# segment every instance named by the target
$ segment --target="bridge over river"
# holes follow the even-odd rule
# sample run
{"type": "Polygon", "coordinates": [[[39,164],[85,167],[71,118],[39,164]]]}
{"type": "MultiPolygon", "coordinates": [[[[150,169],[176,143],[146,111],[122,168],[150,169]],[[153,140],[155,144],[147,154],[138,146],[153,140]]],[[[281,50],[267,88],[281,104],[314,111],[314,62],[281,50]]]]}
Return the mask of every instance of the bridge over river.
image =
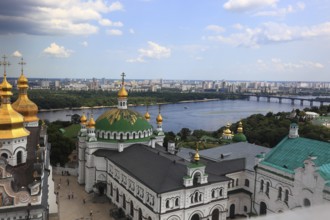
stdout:
{"type": "Polygon", "coordinates": [[[278,96],[274,95],[258,94],[244,94],[245,97],[249,100],[251,100],[256,99],[258,102],[262,100],[267,100],[265,101],[270,102],[273,100],[278,100],[279,103],[282,103],[282,100],[290,100],[292,105],[293,105],[297,102],[300,102],[301,107],[302,106],[307,102],[312,107],[316,103],[320,104],[319,105],[319,106],[323,106],[325,103],[330,104],[330,98],[318,98],[320,97],[314,98],[306,98],[290,96],[278,96]]]}

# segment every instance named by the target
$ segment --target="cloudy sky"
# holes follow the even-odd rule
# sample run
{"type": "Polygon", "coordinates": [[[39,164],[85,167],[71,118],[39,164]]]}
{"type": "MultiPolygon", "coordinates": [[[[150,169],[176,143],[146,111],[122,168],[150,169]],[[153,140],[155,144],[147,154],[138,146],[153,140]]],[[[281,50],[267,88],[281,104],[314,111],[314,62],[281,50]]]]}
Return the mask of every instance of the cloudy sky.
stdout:
{"type": "Polygon", "coordinates": [[[130,79],[167,79],[250,80],[275,80],[330,81],[330,0],[297,1],[291,0],[128,0],[116,1],[94,0],[0,0],[0,55],[7,54],[12,65],[8,69],[8,75],[14,77],[19,75],[19,60],[22,55],[26,63],[25,72],[28,77],[71,78],[120,78],[120,73],[125,72],[130,79]]]}

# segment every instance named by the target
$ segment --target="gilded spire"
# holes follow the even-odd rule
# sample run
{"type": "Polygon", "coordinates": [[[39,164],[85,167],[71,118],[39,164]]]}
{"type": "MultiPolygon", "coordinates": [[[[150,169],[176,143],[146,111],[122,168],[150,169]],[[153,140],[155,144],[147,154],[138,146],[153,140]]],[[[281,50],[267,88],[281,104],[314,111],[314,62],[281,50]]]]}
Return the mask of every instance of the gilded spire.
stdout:
{"type": "Polygon", "coordinates": [[[243,133],[243,126],[241,120],[238,124],[237,132],[239,133],[243,133]]]}
{"type": "Polygon", "coordinates": [[[161,113],[161,107],[159,104],[159,113],[156,119],[157,124],[161,124],[163,121],[163,119],[161,113]]]}
{"type": "Polygon", "coordinates": [[[120,98],[124,98],[128,97],[128,93],[125,88],[125,83],[124,79],[125,81],[125,75],[126,77],[125,73],[123,73],[121,74],[122,78],[122,84],[120,89],[118,93],[118,97],[120,98]]]}
{"type": "Polygon", "coordinates": [[[147,110],[144,116],[147,121],[151,120],[150,119],[150,115],[148,111],[149,106],[147,103],[147,110]]]}
{"type": "Polygon", "coordinates": [[[199,162],[200,158],[199,152],[198,149],[198,144],[196,141],[196,151],[194,156],[194,160],[197,164],[199,162]]]}
{"type": "Polygon", "coordinates": [[[93,114],[91,114],[91,116],[87,125],[88,128],[95,128],[95,124],[96,124],[93,117],[93,114]]]}
{"type": "Polygon", "coordinates": [[[87,119],[85,115],[85,112],[83,112],[82,117],[81,115],[80,120],[81,124],[86,125],[87,123],[87,119]]]}
{"type": "MultiPolygon", "coordinates": [[[[23,66],[26,65],[26,61],[25,63],[22,57],[21,60],[18,64],[21,66],[21,74],[18,80],[19,97],[18,98],[12,105],[15,110],[24,116],[24,122],[28,123],[32,123],[36,124],[33,126],[37,126],[39,119],[37,116],[38,110],[38,106],[28,98],[27,92],[28,86],[28,79],[25,77],[24,72],[23,66]]],[[[31,125],[26,125],[29,126],[31,125]]]]}

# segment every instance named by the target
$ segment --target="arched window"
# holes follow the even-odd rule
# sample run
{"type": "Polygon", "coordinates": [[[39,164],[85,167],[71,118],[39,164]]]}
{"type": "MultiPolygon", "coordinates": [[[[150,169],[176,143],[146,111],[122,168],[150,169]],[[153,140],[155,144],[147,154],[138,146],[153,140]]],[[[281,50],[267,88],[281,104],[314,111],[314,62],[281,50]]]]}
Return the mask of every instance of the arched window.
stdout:
{"type": "Polygon", "coordinates": [[[109,132],[108,135],[108,139],[110,139],[111,134],[109,132]]]}
{"type": "Polygon", "coordinates": [[[22,151],[18,151],[17,154],[17,165],[22,163],[22,151]]]}
{"type": "Polygon", "coordinates": [[[150,216],[149,215],[148,220],[152,220],[150,216]]]}
{"type": "Polygon", "coordinates": [[[127,140],[129,140],[129,133],[127,133],[127,140]]]}
{"type": "Polygon", "coordinates": [[[278,200],[282,200],[282,187],[279,187],[278,192],[278,200]]]}
{"type": "Polygon", "coordinates": [[[134,206],[132,200],[130,202],[130,214],[133,218],[134,214],[134,206]]]}
{"type": "Polygon", "coordinates": [[[116,133],[114,133],[113,136],[114,138],[112,139],[116,140],[116,133]]]}
{"type": "Polygon", "coordinates": [[[269,196],[269,192],[270,184],[268,181],[266,184],[266,191],[265,192],[267,196],[269,196]]]}
{"type": "Polygon", "coordinates": [[[123,140],[123,133],[121,133],[120,136],[120,140],[123,140]]]}
{"type": "Polygon", "coordinates": [[[166,208],[169,208],[169,200],[166,200],[166,208]]]}
{"type": "Polygon", "coordinates": [[[6,159],[8,159],[8,157],[7,153],[2,153],[1,156],[2,157],[6,159]]]}
{"type": "Polygon", "coordinates": [[[211,198],[215,198],[215,190],[212,190],[211,196],[213,197],[211,198]]]}
{"type": "Polygon", "coordinates": [[[135,139],[136,134],[134,132],[133,135],[133,139],[135,139]]]}
{"type": "Polygon", "coordinates": [[[193,215],[191,219],[192,220],[200,220],[200,217],[197,213],[193,215]]]}
{"type": "Polygon", "coordinates": [[[236,186],[240,185],[239,184],[239,179],[236,179],[236,186]]]}
{"type": "Polygon", "coordinates": [[[311,205],[310,200],[306,198],[304,200],[304,206],[306,207],[310,207],[311,205]]]}
{"type": "Polygon", "coordinates": [[[219,220],[219,216],[220,212],[219,214],[219,209],[214,209],[212,213],[212,220],[219,220]]]}
{"type": "Polygon", "coordinates": [[[259,212],[260,210],[260,215],[266,215],[267,213],[267,205],[263,202],[261,202],[260,204],[260,208],[259,212]]]}
{"type": "Polygon", "coordinates": [[[263,192],[264,186],[264,180],[261,180],[260,185],[260,191],[263,192]]]}
{"type": "Polygon", "coordinates": [[[249,187],[249,180],[247,179],[245,179],[245,186],[248,187],[249,187]]]}
{"type": "Polygon", "coordinates": [[[175,206],[179,206],[179,198],[176,198],[175,201],[175,206]]]}
{"type": "Polygon", "coordinates": [[[223,189],[221,188],[219,192],[219,196],[222,196],[223,194],[223,189]]]}
{"type": "Polygon", "coordinates": [[[113,196],[113,185],[114,184],[110,183],[110,195],[113,196]]]}
{"type": "Polygon", "coordinates": [[[139,208],[139,213],[138,220],[143,220],[143,217],[141,208],[139,208]]]}
{"type": "Polygon", "coordinates": [[[123,195],[123,202],[122,200],[123,204],[123,209],[126,209],[126,197],[124,193],[123,195]]]}
{"type": "Polygon", "coordinates": [[[194,202],[198,202],[198,193],[196,192],[194,196],[194,202]]]}
{"type": "Polygon", "coordinates": [[[119,202],[119,191],[117,187],[116,192],[116,202],[119,202]]]}
{"type": "Polygon", "coordinates": [[[284,202],[287,204],[288,204],[289,194],[289,190],[286,189],[285,192],[284,202]]]}

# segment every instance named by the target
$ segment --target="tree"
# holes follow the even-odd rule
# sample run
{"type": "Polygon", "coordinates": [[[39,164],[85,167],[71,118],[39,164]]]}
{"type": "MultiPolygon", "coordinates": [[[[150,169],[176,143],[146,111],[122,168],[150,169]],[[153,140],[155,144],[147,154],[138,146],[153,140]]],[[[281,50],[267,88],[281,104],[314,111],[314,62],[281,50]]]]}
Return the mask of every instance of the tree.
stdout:
{"type": "Polygon", "coordinates": [[[177,134],[182,138],[180,139],[184,141],[188,139],[186,138],[191,135],[191,130],[188,128],[182,128],[180,132],[177,134]]]}

